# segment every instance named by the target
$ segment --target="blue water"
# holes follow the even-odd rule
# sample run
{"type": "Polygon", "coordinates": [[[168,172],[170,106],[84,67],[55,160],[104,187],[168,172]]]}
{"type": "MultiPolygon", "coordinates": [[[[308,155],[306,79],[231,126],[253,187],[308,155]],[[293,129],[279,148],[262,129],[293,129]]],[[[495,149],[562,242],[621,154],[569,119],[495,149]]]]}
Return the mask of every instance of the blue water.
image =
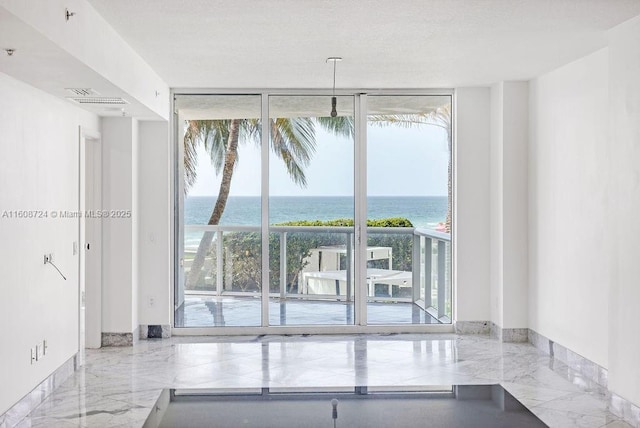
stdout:
{"type": "MultiPolygon", "coordinates": [[[[408,218],[415,227],[428,228],[434,228],[440,222],[445,222],[447,207],[447,196],[431,196],[427,197],[417,196],[400,197],[384,196],[376,196],[367,198],[368,219],[378,219],[392,217],[401,217],[408,218]]],[[[270,224],[303,220],[329,220],[354,217],[354,202],[352,197],[271,197],[269,201],[270,216],[269,220],[270,224]]],[[[229,197],[220,225],[260,225],[261,209],[260,197],[229,197]]],[[[215,203],[216,197],[196,197],[192,196],[185,198],[184,224],[207,224],[215,203]]]]}

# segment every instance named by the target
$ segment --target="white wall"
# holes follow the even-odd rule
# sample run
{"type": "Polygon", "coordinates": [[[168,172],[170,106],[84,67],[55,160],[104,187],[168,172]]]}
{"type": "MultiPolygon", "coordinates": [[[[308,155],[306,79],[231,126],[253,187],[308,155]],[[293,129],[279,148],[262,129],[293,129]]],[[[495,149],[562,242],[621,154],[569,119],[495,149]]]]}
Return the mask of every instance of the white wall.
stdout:
{"type": "Polygon", "coordinates": [[[95,116],[0,73],[0,245],[0,256],[2,271],[0,286],[0,384],[0,414],[3,413],[78,351],[78,256],[72,255],[73,242],[78,240],[78,220],[56,218],[16,220],[2,217],[3,211],[22,210],[65,210],[76,211],[78,207],[79,126],[99,131],[99,122],[95,116]],[[49,344],[47,356],[32,366],[30,360],[30,349],[46,338],[49,344]],[[54,253],[54,261],[67,277],[65,282],[51,266],[43,264],[43,254],[54,253]]]}
{"type": "Polygon", "coordinates": [[[490,319],[490,283],[489,260],[490,253],[489,214],[489,172],[490,120],[490,88],[457,88],[456,93],[456,161],[455,180],[456,202],[455,208],[456,216],[455,228],[457,277],[456,300],[456,320],[461,321],[482,321],[490,319]]]}
{"type": "Polygon", "coordinates": [[[617,221],[607,215],[610,205],[608,177],[610,173],[608,161],[610,148],[607,140],[608,118],[608,50],[604,49],[531,81],[530,108],[531,142],[529,154],[530,185],[529,200],[530,328],[603,366],[608,367],[608,291],[611,267],[610,249],[615,238],[611,228],[617,221]]]}
{"type": "Polygon", "coordinates": [[[131,305],[131,331],[134,333],[139,326],[139,315],[138,311],[139,295],[138,283],[139,273],[139,227],[141,220],[138,214],[139,208],[139,200],[140,194],[138,185],[139,181],[139,167],[140,153],[139,126],[137,120],[132,120],[132,138],[131,143],[132,149],[131,166],[132,170],[131,191],[131,214],[131,305]]]}
{"type": "MultiPolygon", "coordinates": [[[[610,200],[605,199],[609,206],[605,222],[601,224],[600,231],[604,239],[613,239],[608,280],[611,285],[609,296],[609,387],[617,394],[640,405],[640,250],[640,51],[637,44],[640,39],[640,15],[610,31],[609,43],[609,95],[610,141],[606,150],[611,154],[598,163],[600,175],[605,181],[609,176],[607,190],[610,200]]],[[[606,115],[600,109],[601,120],[606,120],[606,115]]]]}
{"type": "Polygon", "coordinates": [[[528,168],[527,164],[529,139],[528,131],[529,117],[529,82],[503,82],[503,135],[502,140],[503,156],[503,177],[502,188],[503,194],[502,231],[503,305],[503,328],[528,328],[528,168]]]}
{"type": "Polygon", "coordinates": [[[103,174],[103,210],[130,211],[132,217],[107,218],[103,219],[103,256],[102,331],[112,333],[132,333],[137,326],[137,276],[134,258],[137,253],[135,245],[134,198],[136,192],[134,185],[136,179],[137,169],[135,161],[137,138],[137,121],[128,117],[102,118],[103,174]]]}
{"type": "Polygon", "coordinates": [[[173,283],[170,272],[171,261],[170,208],[170,146],[167,122],[139,122],[139,130],[138,189],[139,195],[137,213],[140,222],[138,230],[138,253],[139,269],[138,273],[139,295],[139,323],[146,325],[166,325],[171,323],[171,297],[173,283]]]}
{"type": "Polygon", "coordinates": [[[527,328],[528,273],[527,246],[527,196],[528,178],[527,174],[528,126],[528,94],[529,90],[527,82],[500,82],[492,87],[491,104],[490,190],[491,258],[490,262],[491,286],[491,320],[501,328],[527,328]]]}
{"type": "Polygon", "coordinates": [[[103,221],[103,332],[114,333],[135,333],[140,324],[170,324],[171,315],[170,234],[170,204],[169,183],[170,177],[168,128],[166,122],[137,121],[133,118],[102,118],[103,157],[103,207],[110,210],[131,210],[131,218],[110,218],[103,221]]]}
{"type": "Polygon", "coordinates": [[[490,127],[491,131],[490,146],[490,193],[490,279],[490,320],[498,326],[503,326],[503,315],[502,311],[503,303],[503,245],[503,192],[500,191],[503,179],[503,83],[501,82],[491,87],[491,116],[490,127]]]}

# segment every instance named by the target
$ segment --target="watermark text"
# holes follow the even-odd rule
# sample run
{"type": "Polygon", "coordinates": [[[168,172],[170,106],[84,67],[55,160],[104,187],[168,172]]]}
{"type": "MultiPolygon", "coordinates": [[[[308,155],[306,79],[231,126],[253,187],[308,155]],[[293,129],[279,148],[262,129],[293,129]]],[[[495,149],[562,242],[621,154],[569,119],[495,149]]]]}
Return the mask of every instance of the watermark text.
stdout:
{"type": "Polygon", "coordinates": [[[131,210],[89,210],[85,211],[63,210],[4,210],[0,212],[0,219],[72,219],[87,218],[91,219],[112,218],[123,218],[121,219],[131,218],[132,214],[131,210]]]}

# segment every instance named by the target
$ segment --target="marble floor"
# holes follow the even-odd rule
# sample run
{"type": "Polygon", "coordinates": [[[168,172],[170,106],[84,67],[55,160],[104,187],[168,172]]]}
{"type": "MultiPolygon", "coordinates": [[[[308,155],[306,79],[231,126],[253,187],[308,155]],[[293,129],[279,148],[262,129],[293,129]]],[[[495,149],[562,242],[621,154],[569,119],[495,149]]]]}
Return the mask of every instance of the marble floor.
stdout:
{"type": "Polygon", "coordinates": [[[445,334],[393,335],[307,336],[179,337],[142,341],[134,347],[108,348],[86,351],[86,364],[20,423],[18,427],[141,427],[163,388],[252,388],[387,386],[407,386],[499,383],[550,427],[629,427],[608,411],[604,390],[590,383],[563,364],[555,362],[529,344],[501,343],[486,336],[445,334]]]}
{"type": "MultiPolygon", "coordinates": [[[[257,326],[261,326],[261,302],[259,298],[243,297],[187,296],[184,303],[175,312],[176,325],[180,327],[257,326]]],[[[278,299],[270,299],[269,308],[269,317],[270,325],[354,325],[354,303],[331,301],[290,299],[285,301],[278,299]]],[[[368,323],[374,325],[415,324],[439,324],[440,322],[418,306],[409,302],[369,302],[367,308],[368,323]]]]}

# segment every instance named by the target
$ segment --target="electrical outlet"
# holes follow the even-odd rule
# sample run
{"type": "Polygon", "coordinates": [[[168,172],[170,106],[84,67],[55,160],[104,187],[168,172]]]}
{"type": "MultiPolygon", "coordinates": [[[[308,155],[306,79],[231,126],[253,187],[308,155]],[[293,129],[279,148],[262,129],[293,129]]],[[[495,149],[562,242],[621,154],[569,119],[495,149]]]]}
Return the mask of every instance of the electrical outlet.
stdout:
{"type": "Polygon", "coordinates": [[[46,264],[50,262],[51,261],[50,258],[49,254],[45,254],[44,257],[44,264],[46,264]]]}
{"type": "Polygon", "coordinates": [[[37,355],[36,350],[35,348],[31,348],[31,364],[33,364],[37,361],[37,357],[35,356],[37,355]]]}
{"type": "Polygon", "coordinates": [[[147,301],[149,309],[155,306],[155,297],[153,296],[148,296],[147,301]]]}

